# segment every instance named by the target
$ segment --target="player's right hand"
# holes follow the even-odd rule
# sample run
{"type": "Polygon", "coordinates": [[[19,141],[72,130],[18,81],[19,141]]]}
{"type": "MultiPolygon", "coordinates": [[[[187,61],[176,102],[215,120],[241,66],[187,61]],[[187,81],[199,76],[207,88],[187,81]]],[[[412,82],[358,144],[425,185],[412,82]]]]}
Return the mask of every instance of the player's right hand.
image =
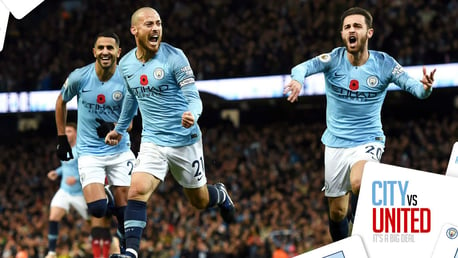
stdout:
{"type": "Polygon", "coordinates": [[[288,101],[292,103],[298,100],[298,97],[300,93],[302,88],[301,84],[297,81],[295,80],[291,80],[289,83],[284,86],[284,89],[283,94],[288,94],[289,92],[289,96],[287,98],[288,101]]]}
{"type": "Polygon", "coordinates": [[[57,179],[58,177],[58,175],[56,171],[54,170],[50,170],[52,171],[49,171],[47,175],[49,179],[53,181],[57,179]]]}
{"type": "Polygon", "coordinates": [[[69,143],[66,135],[58,135],[57,153],[56,153],[58,158],[63,161],[67,161],[74,158],[72,153],[72,149],[69,143]]]}
{"type": "Polygon", "coordinates": [[[116,130],[112,130],[106,135],[105,139],[105,143],[112,146],[116,145],[121,141],[122,135],[123,134],[119,134],[116,130]]]}

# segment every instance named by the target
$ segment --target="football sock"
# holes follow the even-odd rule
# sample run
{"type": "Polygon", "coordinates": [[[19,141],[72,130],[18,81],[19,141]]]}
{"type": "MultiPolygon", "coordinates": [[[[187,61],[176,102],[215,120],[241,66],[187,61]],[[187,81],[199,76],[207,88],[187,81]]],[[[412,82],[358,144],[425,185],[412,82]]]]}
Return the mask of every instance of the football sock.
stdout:
{"type": "Polygon", "coordinates": [[[120,207],[115,207],[114,211],[114,215],[116,216],[118,224],[117,227],[117,236],[118,236],[120,240],[120,244],[124,246],[125,243],[123,242],[125,238],[124,235],[125,235],[124,224],[124,218],[125,214],[126,206],[122,206],[120,207]]]}
{"type": "Polygon", "coordinates": [[[334,220],[329,219],[329,226],[330,232],[333,242],[335,242],[337,241],[345,238],[348,237],[349,232],[348,221],[346,217],[344,219],[338,222],[332,221],[334,220]]]}
{"type": "Polygon", "coordinates": [[[109,258],[110,254],[111,242],[111,237],[110,235],[110,239],[103,239],[102,242],[102,253],[104,258],[109,258]]]}
{"type": "Polygon", "coordinates": [[[359,195],[356,195],[352,193],[351,196],[351,201],[350,199],[351,207],[351,221],[353,224],[355,217],[355,216],[357,205],[359,195]]]}
{"type": "Polygon", "coordinates": [[[124,223],[126,244],[126,254],[132,256],[136,257],[137,252],[138,252],[143,229],[146,225],[147,220],[146,209],[146,202],[139,201],[133,200],[128,200],[128,202],[126,210],[124,223]]]}
{"type": "Polygon", "coordinates": [[[49,225],[48,240],[48,251],[55,252],[57,243],[58,233],[58,222],[56,221],[49,221],[49,225]]]}
{"type": "Polygon", "coordinates": [[[109,253],[109,249],[110,245],[108,245],[108,247],[107,256],[105,256],[105,249],[104,251],[105,243],[104,243],[107,239],[111,244],[111,236],[110,229],[108,228],[99,227],[95,227],[91,229],[91,230],[93,257],[101,257],[102,253],[105,257],[108,257],[109,253]]]}
{"type": "Polygon", "coordinates": [[[207,186],[209,194],[209,201],[208,206],[209,208],[214,207],[219,204],[223,202],[224,202],[225,198],[226,197],[224,192],[223,192],[213,185],[208,184],[207,186]]]}
{"type": "Polygon", "coordinates": [[[96,239],[92,238],[91,245],[92,243],[92,250],[93,256],[94,258],[99,257],[100,257],[102,252],[100,243],[100,239],[96,239]]]}

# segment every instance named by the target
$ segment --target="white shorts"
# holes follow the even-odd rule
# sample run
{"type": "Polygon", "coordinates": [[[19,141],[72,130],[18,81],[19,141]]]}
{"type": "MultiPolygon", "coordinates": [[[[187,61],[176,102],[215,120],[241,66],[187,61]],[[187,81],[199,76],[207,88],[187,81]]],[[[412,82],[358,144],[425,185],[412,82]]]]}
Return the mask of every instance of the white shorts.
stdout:
{"type": "Polygon", "coordinates": [[[177,182],[184,188],[198,188],[204,186],[207,182],[205,172],[202,139],[192,145],[180,147],[162,147],[152,143],[141,143],[136,163],[132,172],[145,172],[151,174],[163,182],[169,170],[177,182]]]}
{"type": "Polygon", "coordinates": [[[88,218],[87,205],[85,199],[83,195],[72,195],[69,193],[61,189],[59,189],[54,196],[51,201],[50,207],[58,207],[63,209],[68,213],[71,205],[86,221],[88,218]]]}
{"type": "Polygon", "coordinates": [[[351,167],[358,161],[364,160],[380,162],[380,160],[384,151],[384,145],[379,142],[375,142],[349,148],[335,148],[326,146],[325,149],[325,187],[324,185],[325,196],[330,197],[339,197],[344,195],[351,190],[350,175],[351,167]]]}
{"type": "Polygon", "coordinates": [[[78,159],[79,172],[81,184],[83,188],[88,184],[95,183],[105,184],[105,179],[107,179],[109,185],[120,186],[130,186],[131,176],[135,157],[132,151],[129,151],[121,153],[103,156],[80,156],[78,159]]]}

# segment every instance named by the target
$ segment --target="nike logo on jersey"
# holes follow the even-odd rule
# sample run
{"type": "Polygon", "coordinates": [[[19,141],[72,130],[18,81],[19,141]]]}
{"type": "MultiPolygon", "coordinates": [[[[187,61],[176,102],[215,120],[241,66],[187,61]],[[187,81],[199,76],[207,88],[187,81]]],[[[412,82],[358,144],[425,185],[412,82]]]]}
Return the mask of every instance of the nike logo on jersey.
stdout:
{"type": "Polygon", "coordinates": [[[132,75],[127,75],[127,79],[129,79],[135,74],[130,74],[132,75]]]}
{"type": "Polygon", "coordinates": [[[90,92],[92,90],[83,89],[82,92],[83,93],[90,92]]]}
{"type": "Polygon", "coordinates": [[[344,74],[340,74],[336,72],[334,74],[335,77],[342,77],[346,75],[344,74]]]}

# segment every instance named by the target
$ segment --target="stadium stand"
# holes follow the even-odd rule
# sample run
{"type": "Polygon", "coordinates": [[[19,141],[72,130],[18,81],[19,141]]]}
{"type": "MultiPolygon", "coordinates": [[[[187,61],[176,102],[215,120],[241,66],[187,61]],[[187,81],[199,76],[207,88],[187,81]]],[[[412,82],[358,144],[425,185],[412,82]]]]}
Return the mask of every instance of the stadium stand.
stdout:
{"type": "MultiPolygon", "coordinates": [[[[328,232],[326,208],[321,189],[323,182],[323,152],[320,137],[324,127],[324,98],[307,98],[314,108],[302,104],[283,106],[282,100],[249,103],[242,113],[240,128],[219,118],[219,110],[212,110],[211,103],[206,102],[201,122],[204,135],[207,177],[211,183],[224,178],[239,207],[238,222],[227,228],[215,211],[197,212],[179,195],[178,185],[169,177],[152,197],[148,210],[148,223],[141,249],[141,257],[156,257],[261,258],[270,258],[277,248],[283,248],[290,256],[328,244],[331,240],[328,232]]],[[[199,79],[208,79],[289,73],[292,65],[322,52],[328,51],[340,41],[335,37],[341,11],[351,5],[360,5],[374,11],[376,35],[371,47],[388,52],[404,65],[458,62],[458,25],[458,1],[421,0],[393,1],[322,1],[273,1],[237,0],[198,1],[186,0],[172,1],[160,0],[153,2],[162,15],[167,31],[164,41],[177,45],[187,53],[199,79]]],[[[87,48],[100,28],[111,27],[120,34],[124,53],[134,45],[128,31],[131,11],[151,1],[75,0],[47,0],[23,20],[13,20],[9,23],[4,50],[0,54],[0,91],[59,89],[69,71],[93,59],[87,48]]],[[[42,258],[46,253],[47,220],[49,203],[59,184],[46,180],[46,172],[60,164],[55,155],[55,130],[53,114],[44,113],[38,131],[22,132],[13,129],[18,118],[13,115],[0,115],[0,131],[4,137],[0,146],[0,221],[0,252],[4,258],[14,257],[21,250],[25,250],[30,258],[42,258]]],[[[458,113],[451,103],[456,89],[441,94],[433,93],[430,100],[420,103],[401,93],[389,93],[382,116],[388,140],[382,162],[443,174],[446,168],[452,144],[458,139],[458,113]]],[[[62,220],[58,250],[59,257],[90,257],[89,225],[74,213],[62,220]]],[[[133,149],[138,147],[139,127],[134,126],[133,149]]],[[[71,112],[68,119],[74,119],[75,113],[71,112]]],[[[234,107],[241,103],[229,103],[234,107]]]]}

